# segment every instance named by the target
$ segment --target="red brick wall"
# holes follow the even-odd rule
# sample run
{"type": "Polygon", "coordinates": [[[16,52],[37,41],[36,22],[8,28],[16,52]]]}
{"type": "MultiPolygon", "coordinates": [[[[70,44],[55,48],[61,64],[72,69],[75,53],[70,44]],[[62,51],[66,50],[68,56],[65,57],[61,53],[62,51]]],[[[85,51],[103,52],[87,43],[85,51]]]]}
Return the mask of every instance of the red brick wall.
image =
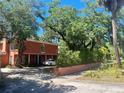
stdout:
{"type": "Polygon", "coordinates": [[[97,67],[101,64],[99,63],[93,63],[91,64],[78,65],[76,66],[64,67],[54,68],[54,72],[55,74],[60,76],[74,73],[82,71],[93,68],[93,67],[97,67]]]}
{"type": "MultiPolygon", "coordinates": [[[[30,53],[35,53],[33,54],[38,53],[40,53],[40,55],[42,51],[43,52],[41,49],[41,47],[43,44],[43,43],[30,41],[25,41],[25,51],[24,52],[25,54],[30,53]]],[[[58,50],[58,46],[56,45],[55,45],[44,43],[44,44],[45,50],[44,48],[45,52],[46,55],[52,54],[51,55],[55,54],[53,55],[57,55],[58,50]]]]}
{"type": "Polygon", "coordinates": [[[4,67],[9,64],[8,55],[3,55],[1,61],[2,63],[2,67],[4,67]]]}
{"type": "Polygon", "coordinates": [[[49,44],[45,44],[45,54],[47,55],[52,54],[56,54],[57,56],[58,50],[58,46],[49,44]]]}
{"type": "Polygon", "coordinates": [[[26,41],[25,44],[25,49],[24,53],[40,53],[41,49],[40,51],[40,46],[41,44],[40,43],[36,43],[28,41],[26,41]]]}
{"type": "Polygon", "coordinates": [[[9,64],[9,55],[8,57],[9,53],[8,50],[9,52],[9,45],[7,43],[6,47],[6,51],[5,55],[3,55],[1,59],[2,65],[1,63],[2,67],[4,67],[9,64]]]}

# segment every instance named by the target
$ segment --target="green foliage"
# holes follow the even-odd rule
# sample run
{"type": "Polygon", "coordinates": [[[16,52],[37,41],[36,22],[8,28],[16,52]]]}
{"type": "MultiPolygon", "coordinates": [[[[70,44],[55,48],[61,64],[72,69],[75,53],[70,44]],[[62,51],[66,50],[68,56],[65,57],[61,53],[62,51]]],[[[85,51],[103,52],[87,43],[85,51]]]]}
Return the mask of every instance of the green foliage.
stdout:
{"type": "Polygon", "coordinates": [[[45,31],[43,35],[38,39],[41,41],[48,42],[52,43],[57,43],[58,38],[58,34],[54,33],[56,32],[49,31],[45,31]],[[55,41],[56,41],[57,42],[55,42],[55,41]]]}
{"type": "Polygon", "coordinates": [[[3,17],[6,21],[7,22],[9,23],[9,33],[6,32],[8,31],[4,30],[4,32],[8,34],[8,35],[9,37],[11,33],[11,38],[8,39],[18,39],[23,40],[27,38],[28,37],[35,35],[35,31],[36,27],[34,24],[35,24],[34,17],[31,11],[31,7],[29,2],[24,0],[12,0],[8,1],[4,0],[6,1],[1,1],[2,6],[1,9],[1,13],[3,17]]]}
{"type": "Polygon", "coordinates": [[[92,52],[89,50],[84,49],[83,51],[83,49],[79,51],[75,51],[69,50],[69,49],[65,42],[63,41],[61,41],[59,47],[59,54],[57,62],[58,67],[59,66],[63,66],[61,67],[66,66],[71,66],[81,64],[86,64],[96,62],[102,62],[109,56],[109,52],[107,48],[103,47],[102,47],[98,49],[93,50],[92,52]]]}
{"type": "Polygon", "coordinates": [[[98,55],[101,55],[97,57],[99,57],[98,60],[99,58],[100,60],[100,56],[104,62],[105,61],[108,59],[111,59],[111,56],[109,48],[104,46],[101,46],[98,50],[98,55]]]}
{"type": "Polygon", "coordinates": [[[21,50],[23,46],[22,42],[28,38],[32,37],[30,36],[35,36],[36,34],[37,25],[36,24],[35,17],[31,10],[32,10],[32,7],[30,2],[23,0],[14,0],[6,1],[3,0],[0,2],[2,6],[1,7],[1,12],[0,10],[1,15],[0,15],[2,19],[3,17],[3,23],[5,20],[6,24],[5,22],[6,26],[8,22],[8,26],[4,27],[4,25],[1,26],[1,31],[5,33],[3,36],[3,37],[7,38],[9,42],[15,41],[17,41],[15,42],[20,44],[17,44],[20,51],[20,48],[21,50]],[[21,42],[21,44],[19,43],[21,42]],[[3,29],[4,28],[6,29],[3,29]]]}
{"type": "Polygon", "coordinates": [[[124,60],[122,60],[121,64],[122,62],[122,69],[124,69],[124,60]]]}
{"type": "Polygon", "coordinates": [[[82,58],[82,63],[87,63],[85,64],[89,63],[98,62],[103,62],[110,58],[110,56],[109,49],[105,47],[101,46],[103,47],[97,48],[95,48],[92,52],[88,50],[84,49],[86,50],[81,50],[80,55],[81,60],[82,58]]]}
{"type": "Polygon", "coordinates": [[[61,53],[58,57],[57,64],[57,66],[64,67],[77,65],[81,64],[81,60],[79,56],[79,50],[78,52],[74,52],[70,50],[67,51],[66,49],[66,52],[61,53]]]}
{"type": "Polygon", "coordinates": [[[115,58],[114,48],[113,45],[109,44],[111,43],[106,43],[106,47],[108,48],[109,52],[109,58],[107,59],[111,60],[114,60],[115,58]]]}
{"type": "Polygon", "coordinates": [[[102,64],[100,68],[97,70],[93,70],[87,71],[83,74],[85,77],[96,78],[107,78],[105,77],[110,78],[118,78],[122,77],[122,72],[120,68],[118,67],[116,63],[112,63],[114,64],[102,64]]]}
{"type": "Polygon", "coordinates": [[[66,6],[62,7],[58,6],[55,6],[49,9],[48,14],[49,12],[49,16],[43,21],[42,26],[43,27],[45,31],[51,32],[51,31],[56,33],[61,40],[65,41],[70,50],[79,51],[82,49],[86,49],[93,50],[93,48],[99,44],[100,46],[100,43],[104,36],[108,30],[108,26],[110,21],[109,20],[110,17],[101,12],[97,12],[95,8],[96,8],[96,3],[94,6],[94,1],[92,5],[92,3],[88,3],[86,8],[82,12],[72,7],[68,7],[66,6]],[[79,16],[82,15],[82,14],[88,16],[79,16]],[[91,11],[86,11],[89,10],[91,11]]]}
{"type": "Polygon", "coordinates": [[[55,7],[59,5],[60,4],[60,0],[53,0],[52,2],[48,3],[48,5],[50,9],[55,7]]]}
{"type": "Polygon", "coordinates": [[[81,64],[81,60],[79,54],[81,53],[78,51],[74,52],[74,51],[68,49],[68,48],[63,41],[62,43],[61,41],[59,49],[59,53],[57,61],[57,66],[63,67],[76,65],[81,64]]]}
{"type": "Polygon", "coordinates": [[[32,3],[31,5],[30,1],[22,0],[9,0],[11,1],[6,0],[2,0],[1,2],[0,0],[0,20],[2,20],[2,22],[0,28],[1,32],[3,32],[3,35],[0,36],[2,36],[6,38],[7,38],[8,42],[11,43],[14,41],[17,45],[19,52],[19,60],[18,60],[21,64],[22,57],[21,57],[23,52],[25,48],[24,46],[24,42],[27,38],[31,38],[33,35],[33,37],[36,36],[37,25],[36,23],[34,14],[32,12],[32,3]],[[4,26],[4,23],[7,25],[4,26]],[[5,23],[9,23],[7,24],[5,23]]]}
{"type": "Polygon", "coordinates": [[[85,50],[81,50],[80,55],[81,60],[83,64],[93,63],[95,61],[92,59],[96,59],[93,57],[93,52],[92,52],[88,50],[84,49],[85,50]]]}
{"type": "Polygon", "coordinates": [[[59,41],[63,40],[65,42],[65,46],[64,44],[63,47],[60,45],[59,52],[58,62],[57,63],[65,66],[77,64],[96,62],[100,62],[105,60],[105,59],[109,57],[109,49],[106,48],[108,47],[104,47],[106,36],[108,39],[108,34],[110,30],[111,32],[111,28],[110,24],[111,24],[110,16],[105,14],[104,12],[98,12],[97,9],[97,3],[92,0],[92,2],[88,0],[87,2],[86,0],[87,7],[84,9],[80,11],[72,7],[66,7],[68,6],[61,7],[59,6],[59,2],[55,0],[55,1],[51,3],[48,10],[49,16],[42,21],[44,22],[40,25],[44,28],[43,29],[48,33],[44,35],[44,40],[51,40],[51,37],[56,36],[61,40],[59,41]],[[80,62],[78,61],[80,58],[80,62]],[[85,16],[80,16],[83,15],[85,16]],[[77,54],[77,59],[76,57],[77,54]],[[52,4],[52,8],[51,6],[52,4]]]}
{"type": "Polygon", "coordinates": [[[83,75],[86,77],[97,78],[99,78],[100,77],[98,73],[95,71],[89,70],[90,71],[86,71],[83,75]]]}
{"type": "Polygon", "coordinates": [[[122,8],[119,14],[117,20],[118,18],[117,22],[118,26],[118,32],[117,36],[118,34],[118,39],[120,51],[120,56],[124,58],[124,47],[123,43],[124,43],[123,41],[124,37],[124,21],[123,23],[124,19],[124,8],[122,8]]]}

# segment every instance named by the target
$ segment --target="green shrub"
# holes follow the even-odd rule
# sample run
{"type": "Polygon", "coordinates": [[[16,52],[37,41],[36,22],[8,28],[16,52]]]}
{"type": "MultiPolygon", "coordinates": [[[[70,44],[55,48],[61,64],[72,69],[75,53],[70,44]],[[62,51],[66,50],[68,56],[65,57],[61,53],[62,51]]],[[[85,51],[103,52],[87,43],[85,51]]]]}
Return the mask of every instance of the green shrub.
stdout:
{"type": "Polygon", "coordinates": [[[100,69],[96,70],[92,71],[94,70],[88,71],[87,71],[83,74],[85,77],[96,78],[96,77],[99,78],[107,77],[118,78],[122,76],[122,73],[120,68],[118,68],[117,64],[114,63],[110,65],[109,63],[109,65],[103,64],[102,64],[100,69]]]}
{"type": "Polygon", "coordinates": [[[101,47],[99,48],[95,48],[95,49],[91,51],[87,49],[82,49],[80,53],[80,57],[82,61],[82,63],[88,63],[99,62],[103,62],[103,61],[108,59],[110,54],[109,55],[109,50],[105,47],[101,47]]]}
{"type": "Polygon", "coordinates": [[[59,53],[57,61],[57,66],[61,67],[70,66],[81,64],[80,53],[80,51],[75,51],[69,50],[67,46],[66,46],[64,42],[61,42],[59,49],[59,53]]]}
{"type": "Polygon", "coordinates": [[[80,50],[81,51],[75,51],[69,50],[69,49],[66,44],[65,42],[61,41],[59,47],[59,53],[57,61],[57,66],[65,67],[66,66],[71,66],[81,64],[87,64],[95,62],[101,62],[106,59],[106,58],[109,54],[109,52],[107,48],[105,47],[95,48],[95,49],[91,51],[91,50],[85,48],[80,50]]]}
{"type": "Polygon", "coordinates": [[[98,48],[98,50],[95,49],[94,53],[95,57],[96,60],[97,58],[97,61],[103,61],[101,62],[108,60],[106,59],[110,59],[110,53],[109,49],[105,46],[101,46],[103,47],[98,48]]]}
{"type": "Polygon", "coordinates": [[[85,77],[98,78],[100,78],[100,76],[98,72],[96,71],[90,70],[92,71],[86,71],[84,74],[85,77]]]}
{"type": "Polygon", "coordinates": [[[124,69],[124,61],[122,61],[122,69],[124,69]]]}
{"type": "Polygon", "coordinates": [[[84,64],[88,63],[92,63],[94,58],[93,57],[93,53],[90,51],[86,49],[82,49],[80,52],[81,63],[82,62],[84,64]]]}
{"type": "Polygon", "coordinates": [[[71,66],[81,64],[81,60],[79,56],[80,52],[79,51],[75,52],[74,52],[70,50],[66,50],[60,53],[59,54],[57,61],[57,66],[65,67],[66,66],[71,66]]]}

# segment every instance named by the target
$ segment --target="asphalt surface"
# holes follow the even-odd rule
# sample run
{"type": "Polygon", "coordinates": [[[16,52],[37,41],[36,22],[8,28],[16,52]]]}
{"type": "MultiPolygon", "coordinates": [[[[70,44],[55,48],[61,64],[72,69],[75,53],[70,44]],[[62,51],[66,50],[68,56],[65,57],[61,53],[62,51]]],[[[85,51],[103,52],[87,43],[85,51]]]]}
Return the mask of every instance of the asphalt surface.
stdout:
{"type": "Polygon", "coordinates": [[[44,71],[45,68],[26,68],[22,69],[1,69],[5,77],[6,75],[6,80],[5,78],[3,85],[5,86],[0,87],[0,93],[124,93],[124,85],[122,84],[102,83],[87,81],[79,81],[75,79],[81,76],[80,75],[80,74],[69,75],[65,76],[57,77],[47,71],[44,71]]]}

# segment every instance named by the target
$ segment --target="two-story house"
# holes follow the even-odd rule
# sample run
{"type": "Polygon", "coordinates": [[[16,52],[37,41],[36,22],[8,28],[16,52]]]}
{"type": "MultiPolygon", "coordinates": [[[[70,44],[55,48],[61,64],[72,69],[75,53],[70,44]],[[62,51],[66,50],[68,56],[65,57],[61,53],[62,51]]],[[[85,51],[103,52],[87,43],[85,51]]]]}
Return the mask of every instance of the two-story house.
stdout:
{"type": "MultiPolygon", "coordinates": [[[[48,59],[55,59],[57,58],[58,50],[58,46],[55,44],[43,42],[36,41],[30,40],[28,40],[24,42],[25,49],[23,53],[22,60],[23,63],[21,64],[35,66],[40,66],[44,64],[42,63],[48,59]]],[[[3,39],[0,43],[0,51],[2,54],[1,60],[2,64],[2,68],[3,67],[10,64],[13,65],[15,65],[18,59],[18,50],[16,45],[12,43],[10,44],[8,44],[6,39],[3,39]]]]}

